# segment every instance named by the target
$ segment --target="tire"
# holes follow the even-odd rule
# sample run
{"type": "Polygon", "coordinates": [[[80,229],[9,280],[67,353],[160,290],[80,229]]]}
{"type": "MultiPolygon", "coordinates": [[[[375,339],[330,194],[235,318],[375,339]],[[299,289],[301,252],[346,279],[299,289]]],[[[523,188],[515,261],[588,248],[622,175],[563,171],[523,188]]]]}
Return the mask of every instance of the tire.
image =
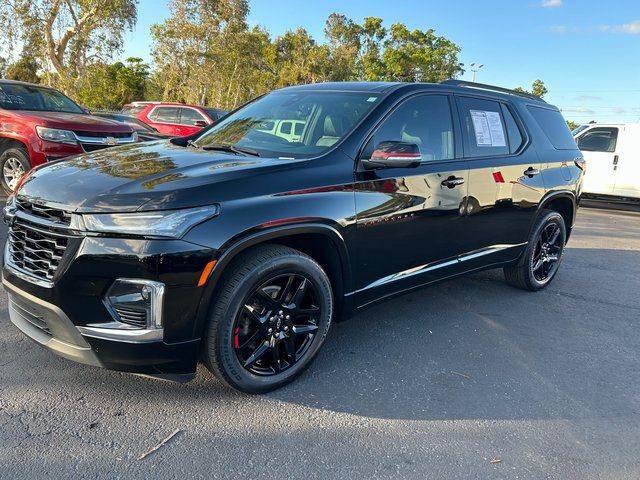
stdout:
{"type": "Polygon", "coordinates": [[[549,210],[543,210],[535,223],[523,256],[517,265],[504,268],[505,279],[508,284],[518,288],[530,291],[537,291],[543,289],[555,278],[562,260],[566,239],[566,227],[563,217],[557,212],[549,210]]]}
{"type": "Polygon", "coordinates": [[[300,375],[311,363],[320,349],[330,328],[334,305],[331,285],[327,275],[316,261],[302,252],[281,245],[262,245],[240,254],[223,276],[220,288],[214,298],[208,323],[204,335],[203,360],[208,369],[219,379],[230,387],[246,393],[265,393],[284,386],[300,375]]]}
{"type": "Polygon", "coordinates": [[[29,171],[31,167],[29,159],[28,152],[23,147],[13,147],[3,151],[0,155],[0,182],[7,193],[13,193],[16,186],[22,175],[29,171]]]}

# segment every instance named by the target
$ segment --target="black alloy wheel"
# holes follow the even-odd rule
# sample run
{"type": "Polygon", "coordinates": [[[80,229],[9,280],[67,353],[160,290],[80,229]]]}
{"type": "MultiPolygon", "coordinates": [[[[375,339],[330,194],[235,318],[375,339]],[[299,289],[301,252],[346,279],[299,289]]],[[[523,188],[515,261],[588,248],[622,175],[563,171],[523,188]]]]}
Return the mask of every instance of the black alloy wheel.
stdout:
{"type": "Polygon", "coordinates": [[[548,223],[541,231],[537,241],[532,250],[531,268],[531,272],[535,279],[540,282],[544,282],[553,277],[559,265],[560,258],[564,247],[564,237],[558,223],[548,223]]]}
{"type": "Polygon", "coordinates": [[[212,301],[212,309],[204,336],[203,361],[210,371],[227,385],[247,393],[264,393],[278,388],[292,381],[308,367],[319,351],[329,330],[333,313],[333,291],[327,274],[312,257],[284,245],[259,245],[240,254],[225,270],[218,284],[217,292],[212,301]]]}
{"type": "Polygon", "coordinates": [[[316,289],[310,281],[302,275],[292,273],[275,276],[265,282],[249,294],[234,323],[232,344],[238,359],[244,368],[256,375],[277,375],[293,366],[306,354],[318,330],[318,320],[322,313],[316,289]]]}
{"type": "Polygon", "coordinates": [[[504,273],[507,283],[518,288],[531,291],[536,291],[546,287],[555,277],[558,271],[562,258],[567,237],[567,228],[563,217],[558,212],[549,210],[542,210],[533,227],[524,253],[519,262],[515,265],[504,268],[504,273]]]}

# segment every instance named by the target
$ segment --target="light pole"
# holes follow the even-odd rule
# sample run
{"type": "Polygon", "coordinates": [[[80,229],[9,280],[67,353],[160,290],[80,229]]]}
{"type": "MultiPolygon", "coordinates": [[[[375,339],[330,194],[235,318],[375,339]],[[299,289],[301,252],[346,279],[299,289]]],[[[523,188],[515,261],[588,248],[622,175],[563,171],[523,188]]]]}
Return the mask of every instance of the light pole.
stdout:
{"type": "Polygon", "coordinates": [[[472,75],[472,82],[475,82],[476,80],[476,76],[477,72],[484,67],[484,64],[480,64],[472,63],[470,64],[472,75]]]}

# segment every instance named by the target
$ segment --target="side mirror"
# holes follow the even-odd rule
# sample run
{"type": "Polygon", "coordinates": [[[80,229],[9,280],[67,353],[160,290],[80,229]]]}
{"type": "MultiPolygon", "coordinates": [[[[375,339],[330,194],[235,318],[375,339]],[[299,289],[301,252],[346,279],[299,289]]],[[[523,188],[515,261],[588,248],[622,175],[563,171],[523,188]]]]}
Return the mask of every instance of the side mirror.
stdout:
{"type": "Polygon", "coordinates": [[[198,120],[194,122],[194,126],[202,128],[206,127],[208,125],[207,122],[206,122],[202,120],[198,120]]]}
{"type": "Polygon", "coordinates": [[[378,144],[370,158],[361,160],[363,166],[367,169],[394,168],[412,168],[420,165],[422,158],[419,148],[417,144],[395,141],[386,141],[378,144]]]}

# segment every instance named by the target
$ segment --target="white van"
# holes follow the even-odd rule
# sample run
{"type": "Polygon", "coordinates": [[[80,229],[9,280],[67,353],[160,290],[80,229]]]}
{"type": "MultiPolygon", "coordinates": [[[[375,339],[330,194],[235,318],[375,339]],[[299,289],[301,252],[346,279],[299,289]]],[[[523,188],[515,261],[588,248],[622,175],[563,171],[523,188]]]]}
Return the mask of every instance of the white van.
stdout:
{"type": "Polygon", "coordinates": [[[640,123],[634,124],[592,124],[587,126],[575,135],[576,142],[586,161],[586,172],[583,189],[583,193],[598,196],[613,196],[640,199],[640,123]]]}

